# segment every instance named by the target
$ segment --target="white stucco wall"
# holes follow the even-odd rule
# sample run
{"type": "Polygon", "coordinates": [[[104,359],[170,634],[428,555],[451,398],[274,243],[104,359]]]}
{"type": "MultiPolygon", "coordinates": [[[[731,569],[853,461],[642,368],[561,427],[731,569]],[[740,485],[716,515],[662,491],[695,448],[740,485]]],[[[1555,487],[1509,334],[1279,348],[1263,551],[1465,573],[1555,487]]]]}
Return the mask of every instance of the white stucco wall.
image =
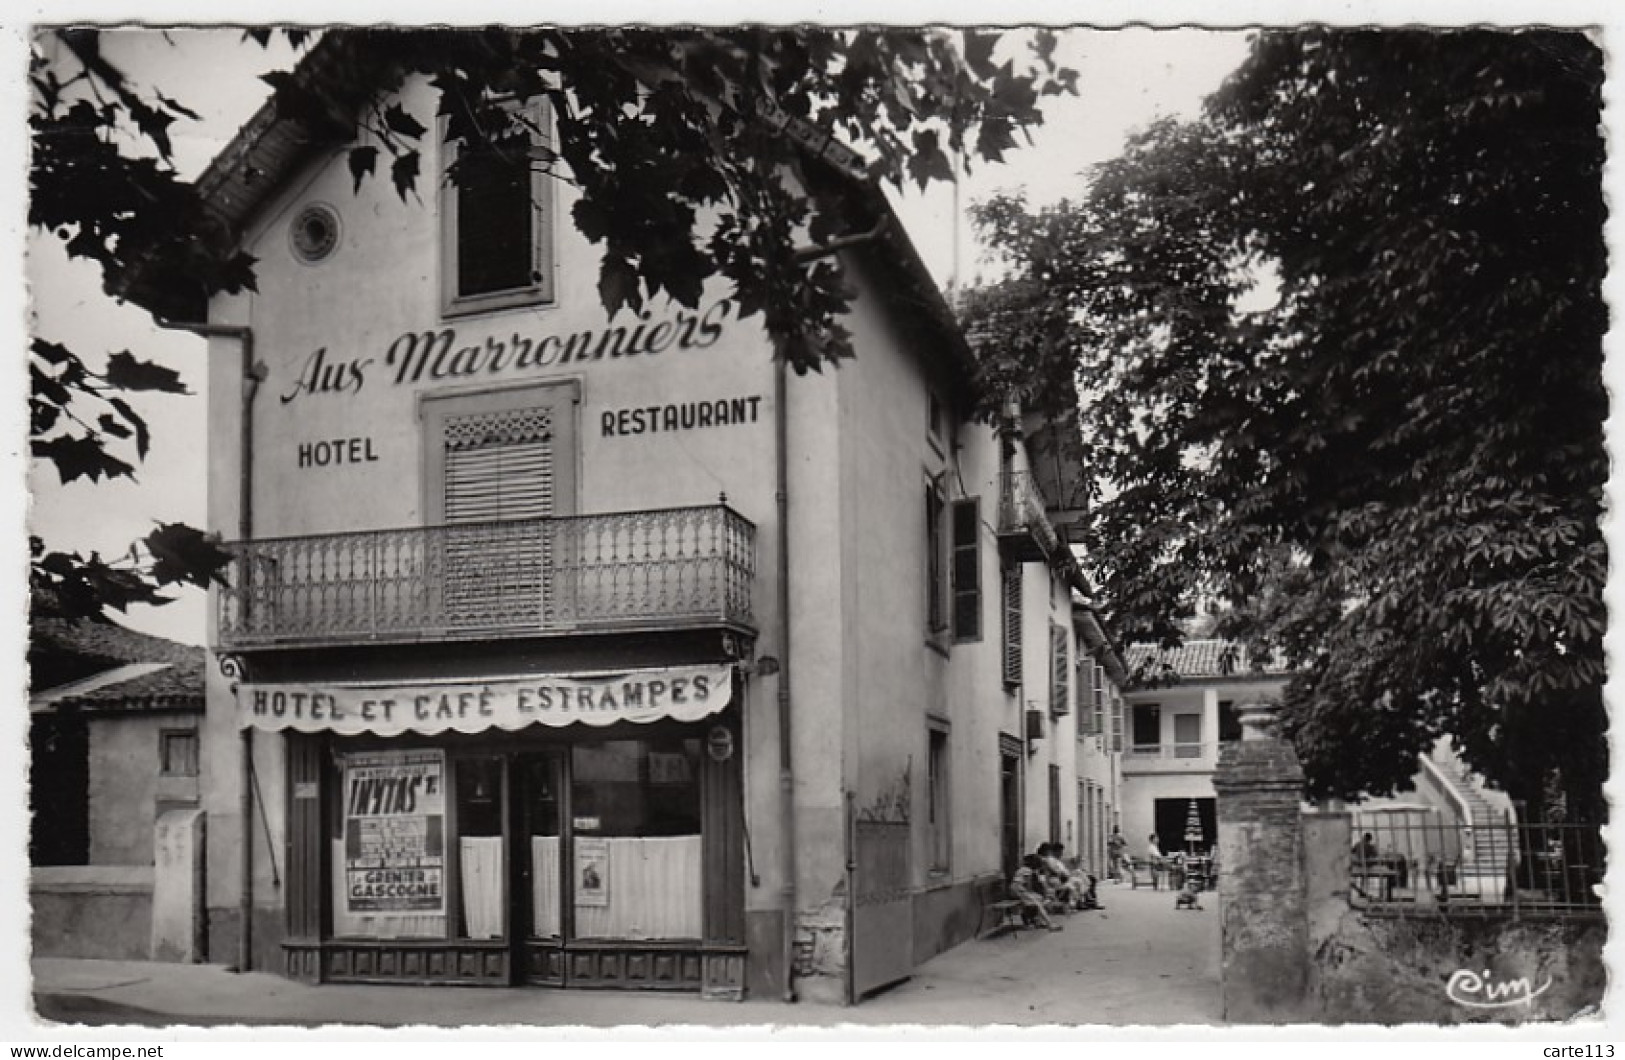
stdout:
{"type": "MultiPolygon", "coordinates": [[[[788,662],[791,691],[795,878],[798,910],[814,912],[843,900],[848,792],[862,805],[904,780],[914,828],[915,883],[930,886],[925,811],[928,733],[933,719],[949,727],[953,850],[948,883],[999,869],[999,732],[1024,737],[1023,698],[1049,713],[1049,626],[1071,627],[1069,594],[1042,564],[1023,564],[1026,630],[1023,695],[1006,694],[1001,677],[1001,618],[997,545],[999,444],[990,427],[967,423],[937,446],[927,432],[927,385],[949,398],[915,332],[902,330],[890,294],[848,254],[860,296],[847,318],[857,359],[815,375],[789,376],[786,402],[790,576],[790,643],[779,632],[774,370],[769,343],[756,320],[741,321],[714,284],[694,311],[658,299],[641,315],[607,319],[597,292],[599,253],[569,223],[570,191],[553,187],[556,292],[551,304],[455,318],[442,318],[439,203],[431,135],[418,195],[401,202],[385,176],[354,190],[342,153],[330,154],[266,205],[245,246],[257,259],[258,292],[216,299],[212,320],[250,326],[265,374],[253,406],[253,528],[255,538],[422,526],[432,513],[425,470],[423,400],[435,396],[556,382],[576,386],[574,471],[578,514],[715,504],[720,496],[756,526],[756,653],[788,662]],[[937,476],[947,499],[981,497],[981,637],[969,642],[927,644],[923,489],[937,476]],[[751,419],[725,426],[622,435],[623,411],[719,399],[750,401],[751,419]],[[288,223],[309,202],[327,203],[341,216],[342,239],[333,255],[314,266],[291,252],[288,223]],[[639,328],[668,339],[662,351],[587,359],[560,353],[571,338],[639,328]],[[420,374],[402,368],[409,351],[433,343],[449,351],[420,374]],[[323,443],[346,458],[323,463],[310,456],[323,443]]],[[[256,735],[254,758],[265,819],[240,820],[241,743],[229,681],[210,667],[203,775],[209,822],[208,904],[230,908],[239,900],[242,843],[254,843],[256,902],[272,907],[282,899],[270,873],[286,843],[284,745],[278,735],[256,735]]],[[[745,889],[746,910],[780,909],[785,881],[778,706],[782,675],[750,677],[744,721],[746,821],[756,884],[745,889]]],[[[211,341],[209,523],[229,540],[239,537],[241,382],[234,340],[211,341]]],[[[1048,836],[1048,766],[1061,767],[1062,839],[1076,844],[1076,689],[1069,708],[1024,761],[1024,850],[1048,836]]],[[[417,84],[409,89],[420,113],[433,109],[417,84]]]]}

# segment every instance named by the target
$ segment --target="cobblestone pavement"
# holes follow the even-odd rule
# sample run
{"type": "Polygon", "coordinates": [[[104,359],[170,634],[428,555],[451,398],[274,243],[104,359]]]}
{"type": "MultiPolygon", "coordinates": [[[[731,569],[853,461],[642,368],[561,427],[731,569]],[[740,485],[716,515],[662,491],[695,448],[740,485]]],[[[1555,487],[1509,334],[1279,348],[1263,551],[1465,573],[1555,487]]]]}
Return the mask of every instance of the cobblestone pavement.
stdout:
{"type": "Polygon", "coordinates": [[[1106,910],[1066,916],[1058,933],[1028,931],[965,943],[921,965],[912,978],[852,1008],[760,1001],[731,1004],[681,996],[536,989],[470,989],[397,986],[304,985],[265,973],[236,974],[213,965],[172,965],[42,958],[32,962],[37,1019],[68,1023],[170,1026],[361,1024],[463,1026],[807,1026],[922,1024],[942,1026],[1045,1025],[1165,1026],[1220,1023],[1219,960],[1216,896],[1206,894],[1201,912],[1176,911],[1169,891],[1132,890],[1125,885],[1100,888],[1106,910]]]}

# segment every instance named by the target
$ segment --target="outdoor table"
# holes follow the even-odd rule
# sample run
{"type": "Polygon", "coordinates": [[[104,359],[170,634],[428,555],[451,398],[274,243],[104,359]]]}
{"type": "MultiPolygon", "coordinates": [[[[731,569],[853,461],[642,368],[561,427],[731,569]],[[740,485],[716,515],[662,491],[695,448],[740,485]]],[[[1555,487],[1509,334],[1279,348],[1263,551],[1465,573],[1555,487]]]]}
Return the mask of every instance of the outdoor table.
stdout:
{"type": "Polygon", "coordinates": [[[1397,870],[1385,861],[1375,861],[1363,862],[1356,860],[1352,869],[1352,875],[1356,888],[1368,898],[1385,902],[1391,901],[1397,870]]]}

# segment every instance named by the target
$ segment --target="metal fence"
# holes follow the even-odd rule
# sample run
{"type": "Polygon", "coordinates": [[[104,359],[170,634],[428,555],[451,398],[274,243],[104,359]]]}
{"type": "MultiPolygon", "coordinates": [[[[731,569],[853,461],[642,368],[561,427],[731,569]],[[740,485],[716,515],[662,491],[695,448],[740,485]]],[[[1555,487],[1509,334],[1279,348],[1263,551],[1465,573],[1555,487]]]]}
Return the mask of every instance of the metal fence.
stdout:
{"type": "Polygon", "coordinates": [[[1604,847],[1599,829],[1590,825],[1518,823],[1512,816],[1492,821],[1481,818],[1471,826],[1421,813],[1356,815],[1349,871],[1350,899],[1357,906],[1397,912],[1495,913],[1517,915],[1601,915],[1601,900],[1595,888],[1604,878],[1604,847]]]}

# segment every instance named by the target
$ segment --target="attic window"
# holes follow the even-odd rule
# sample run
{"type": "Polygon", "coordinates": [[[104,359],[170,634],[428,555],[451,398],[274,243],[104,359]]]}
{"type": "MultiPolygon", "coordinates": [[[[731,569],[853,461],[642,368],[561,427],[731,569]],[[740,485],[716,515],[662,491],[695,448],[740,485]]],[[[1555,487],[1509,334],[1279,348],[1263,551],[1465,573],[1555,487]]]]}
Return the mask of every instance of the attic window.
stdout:
{"type": "Polygon", "coordinates": [[[448,316],[549,302],[553,296],[551,235],[552,220],[544,174],[536,161],[547,145],[547,108],[539,100],[509,108],[510,124],[487,142],[472,146],[457,140],[447,143],[448,169],[441,191],[444,308],[448,316]]]}

